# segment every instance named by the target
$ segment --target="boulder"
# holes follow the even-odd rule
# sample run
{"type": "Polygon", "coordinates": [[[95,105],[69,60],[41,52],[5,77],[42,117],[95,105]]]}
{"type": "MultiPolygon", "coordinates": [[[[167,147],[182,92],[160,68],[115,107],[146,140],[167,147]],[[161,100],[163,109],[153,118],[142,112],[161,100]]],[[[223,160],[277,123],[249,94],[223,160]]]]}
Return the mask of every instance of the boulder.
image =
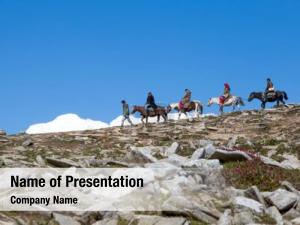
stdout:
{"type": "Polygon", "coordinates": [[[205,149],[204,148],[200,148],[196,150],[191,157],[192,160],[195,160],[203,158],[205,155],[205,149]]]}
{"type": "Polygon", "coordinates": [[[293,208],[292,209],[288,211],[288,212],[284,214],[284,219],[288,220],[292,220],[297,218],[300,217],[300,212],[299,212],[293,208]]]}
{"type": "Polygon", "coordinates": [[[198,145],[202,146],[202,147],[210,145],[211,145],[214,143],[210,140],[202,139],[198,141],[198,145]]]}
{"type": "Polygon", "coordinates": [[[233,201],[234,206],[238,208],[247,208],[257,213],[262,213],[264,209],[264,206],[260,203],[254,200],[244,197],[235,197],[233,201]]]}
{"type": "Polygon", "coordinates": [[[277,209],[281,212],[285,212],[295,206],[299,199],[298,195],[295,194],[291,192],[287,191],[283,189],[279,189],[274,192],[273,192],[268,196],[267,197],[267,201],[271,204],[277,207],[277,209]]]}
{"type": "Polygon", "coordinates": [[[286,168],[287,169],[300,169],[300,162],[297,157],[293,155],[288,155],[286,154],[282,156],[286,159],[280,163],[282,167],[286,168]]]}
{"type": "Polygon", "coordinates": [[[187,160],[181,165],[184,167],[194,167],[201,168],[203,172],[205,171],[209,171],[221,169],[224,168],[221,165],[219,160],[212,160],[201,159],[197,160],[187,160]]]}
{"type": "Polygon", "coordinates": [[[138,217],[137,215],[135,221],[137,221],[137,225],[183,225],[186,223],[186,219],[182,217],[167,217],[155,216],[139,215],[138,217]]]}
{"type": "Polygon", "coordinates": [[[79,222],[72,218],[72,217],[56,213],[54,213],[53,216],[56,222],[60,225],[82,225],[79,222]]]}
{"type": "Polygon", "coordinates": [[[254,199],[255,200],[259,202],[263,205],[264,208],[266,208],[266,204],[264,199],[259,190],[256,186],[254,186],[250,187],[250,188],[246,190],[245,194],[249,197],[254,199]]]}
{"type": "Polygon", "coordinates": [[[132,150],[127,153],[126,157],[130,162],[141,163],[153,163],[157,161],[157,160],[152,154],[152,149],[149,147],[142,147],[136,148],[135,146],[132,150]]]}
{"type": "Polygon", "coordinates": [[[161,160],[160,161],[169,163],[174,165],[178,167],[180,167],[186,164],[189,160],[187,157],[180,156],[176,154],[172,155],[165,159],[161,160]]]}
{"type": "Polygon", "coordinates": [[[260,158],[264,164],[272,166],[280,167],[281,168],[285,168],[283,167],[282,167],[281,163],[278,162],[272,159],[261,155],[260,158]]]}
{"type": "Polygon", "coordinates": [[[181,169],[178,167],[174,166],[174,165],[167,162],[161,161],[160,161],[156,163],[149,163],[144,165],[145,168],[154,169],[154,171],[158,171],[158,170],[158,169],[162,168],[162,170],[159,170],[160,172],[155,174],[156,177],[161,179],[162,178],[166,180],[169,177],[171,177],[178,173],[181,169]]]}
{"type": "Polygon", "coordinates": [[[233,223],[231,224],[238,225],[247,225],[252,224],[254,223],[254,219],[252,214],[251,213],[247,211],[242,211],[244,212],[236,213],[233,218],[233,223]]]}
{"type": "Polygon", "coordinates": [[[211,224],[215,224],[219,220],[222,215],[220,212],[215,209],[205,207],[194,202],[192,202],[184,197],[182,196],[174,195],[167,200],[166,200],[162,206],[162,210],[163,210],[165,214],[173,216],[181,216],[193,218],[199,221],[206,222],[204,223],[211,224]],[[172,209],[171,211],[169,210],[172,209]]]}
{"type": "Polygon", "coordinates": [[[116,219],[107,219],[109,218],[102,220],[100,221],[96,221],[98,222],[91,224],[94,225],[118,225],[118,220],[116,219]]]}
{"type": "Polygon", "coordinates": [[[300,212],[300,203],[299,203],[296,208],[297,211],[300,212]]]}
{"type": "Polygon", "coordinates": [[[297,218],[291,221],[292,225],[300,225],[300,217],[298,218],[297,218]]]}
{"type": "Polygon", "coordinates": [[[80,167],[80,165],[73,161],[69,159],[57,159],[49,157],[46,158],[47,163],[51,164],[56,167],[63,168],[76,167],[80,167]]]}
{"type": "Polygon", "coordinates": [[[227,209],[220,218],[217,224],[218,225],[232,225],[232,221],[233,219],[231,215],[231,210],[229,209],[227,209]]]}
{"type": "Polygon", "coordinates": [[[210,158],[211,154],[212,156],[216,150],[216,149],[213,144],[209,144],[204,147],[205,153],[205,158],[210,158]]]}
{"type": "Polygon", "coordinates": [[[277,208],[273,206],[273,207],[268,208],[266,211],[267,215],[268,215],[275,220],[277,225],[284,225],[284,222],[282,217],[280,213],[277,208]]]}
{"type": "Polygon", "coordinates": [[[5,215],[1,213],[0,214],[0,225],[18,225],[18,223],[14,220],[13,219],[8,217],[5,215]]]}
{"type": "Polygon", "coordinates": [[[262,161],[264,163],[268,165],[279,167],[285,169],[299,169],[300,167],[300,162],[299,160],[294,158],[295,159],[287,159],[280,163],[270,158],[264,156],[260,156],[260,158],[262,161]]]}
{"type": "Polygon", "coordinates": [[[252,160],[252,159],[247,153],[240,151],[230,151],[218,149],[217,149],[207,158],[212,159],[217,159],[223,162],[239,161],[243,161],[252,160]]]}
{"type": "Polygon", "coordinates": [[[45,166],[46,164],[45,160],[43,159],[41,155],[37,155],[36,160],[37,163],[41,166],[45,166]]]}
{"type": "Polygon", "coordinates": [[[167,157],[174,154],[178,151],[179,145],[177,142],[174,142],[172,145],[165,150],[165,156],[167,156],[167,157]]]}
{"type": "Polygon", "coordinates": [[[294,187],[291,183],[287,181],[284,181],[280,184],[287,189],[287,190],[296,194],[300,197],[300,192],[295,188],[294,187]]]}
{"type": "Polygon", "coordinates": [[[27,147],[32,146],[33,145],[33,141],[29,139],[25,140],[22,144],[22,146],[27,147]]]}
{"type": "Polygon", "coordinates": [[[23,146],[18,146],[14,147],[14,150],[19,151],[23,152],[21,151],[27,151],[27,149],[23,146]]]}
{"type": "Polygon", "coordinates": [[[197,220],[198,221],[199,221],[209,224],[216,224],[221,216],[220,214],[220,217],[216,217],[209,214],[206,214],[208,213],[201,210],[203,209],[196,209],[198,210],[194,210],[188,211],[188,215],[193,218],[197,220]]]}

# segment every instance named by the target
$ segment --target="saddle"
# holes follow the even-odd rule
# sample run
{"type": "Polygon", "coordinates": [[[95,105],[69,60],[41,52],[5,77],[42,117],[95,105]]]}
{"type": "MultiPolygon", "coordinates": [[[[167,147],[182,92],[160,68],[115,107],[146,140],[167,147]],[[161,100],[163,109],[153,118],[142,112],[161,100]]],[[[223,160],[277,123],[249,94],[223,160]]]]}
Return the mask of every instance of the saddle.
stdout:
{"type": "Polygon", "coordinates": [[[189,109],[189,108],[191,104],[191,102],[185,103],[184,104],[181,100],[179,103],[179,109],[189,109]]]}
{"type": "Polygon", "coordinates": [[[219,97],[220,104],[225,104],[228,100],[232,98],[232,96],[230,96],[227,98],[223,95],[219,97]]]}
{"type": "Polygon", "coordinates": [[[268,99],[272,99],[276,97],[276,92],[274,91],[269,91],[266,95],[266,96],[268,99]]]}

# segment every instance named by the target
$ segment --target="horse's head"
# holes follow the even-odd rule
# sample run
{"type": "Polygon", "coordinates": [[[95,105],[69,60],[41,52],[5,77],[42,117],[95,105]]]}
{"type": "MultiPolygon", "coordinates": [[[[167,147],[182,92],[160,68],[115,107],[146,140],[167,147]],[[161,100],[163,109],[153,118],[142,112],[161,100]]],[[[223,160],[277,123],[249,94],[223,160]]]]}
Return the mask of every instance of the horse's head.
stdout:
{"type": "Polygon", "coordinates": [[[135,104],[132,108],[131,114],[135,114],[136,113],[138,108],[137,107],[135,104]]]}
{"type": "Polygon", "coordinates": [[[213,101],[211,97],[208,101],[208,102],[207,106],[210,107],[213,103],[213,101]]]}
{"type": "Polygon", "coordinates": [[[170,104],[166,107],[166,112],[168,113],[172,111],[172,108],[170,104]]]}
{"type": "Polygon", "coordinates": [[[179,103],[172,103],[167,106],[171,108],[171,112],[173,110],[178,110],[179,108],[179,103]]]}
{"type": "Polygon", "coordinates": [[[251,93],[250,94],[248,98],[248,102],[251,102],[255,97],[255,93],[253,92],[251,93]]]}

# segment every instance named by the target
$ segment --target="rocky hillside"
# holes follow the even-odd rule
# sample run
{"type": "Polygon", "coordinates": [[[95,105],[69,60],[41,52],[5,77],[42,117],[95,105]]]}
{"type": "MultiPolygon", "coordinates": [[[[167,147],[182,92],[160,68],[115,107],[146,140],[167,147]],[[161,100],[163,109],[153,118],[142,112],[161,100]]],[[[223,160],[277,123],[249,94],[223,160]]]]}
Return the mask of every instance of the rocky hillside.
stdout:
{"type": "Polygon", "coordinates": [[[289,108],[281,108],[262,111],[245,111],[226,114],[216,117],[207,117],[191,121],[183,120],[144,126],[127,127],[122,129],[117,127],[91,131],[32,135],[22,134],[7,136],[3,133],[0,137],[0,167],[126,167],[145,166],[150,167],[159,165],[180,167],[180,172],[175,176],[185,180],[185,185],[172,178],[172,187],[164,186],[172,195],[174,184],[182,192],[186,193],[184,198],[169,198],[165,204],[174,206],[174,210],[148,213],[138,212],[128,214],[108,212],[78,213],[0,213],[0,224],[59,224],[63,225],[90,224],[98,225],[105,224],[123,225],[128,224],[162,224],[178,225],[215,224],[300,224],[300,160],[300,105],[289,105],[289,108]]]}

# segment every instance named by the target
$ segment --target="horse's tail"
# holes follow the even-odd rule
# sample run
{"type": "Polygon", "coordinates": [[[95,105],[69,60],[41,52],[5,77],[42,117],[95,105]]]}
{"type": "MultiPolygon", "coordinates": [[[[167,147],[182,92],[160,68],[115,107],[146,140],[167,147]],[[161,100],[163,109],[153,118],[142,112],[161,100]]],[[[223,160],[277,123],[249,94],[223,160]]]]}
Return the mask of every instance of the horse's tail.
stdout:
{"type": "Polygon", "coordinates": [[[203,112],[203,105],[201,104],[199,104],[199,112],[202,116],[203,112]]]}
{"type": "Polygon", "coordinates": [[[240,97],[238,97],[238,101],[241,106],[245,106],[245,104],[242,98],[240,97]]]}
{"type": "Polygon", "coordinates": [[[198,111],[202,116],[203,112],[203,103],[202,105],[201,101],[197,100],[193,100],[193,101],[196,105],[197,103],[199,107],[198,106],[198,111]]]}
{"type": "Polygon", "coordinates": [[[285,100],[288,100],[288,96],[286,92],[284,91],[282,92],[285,100]]]}

